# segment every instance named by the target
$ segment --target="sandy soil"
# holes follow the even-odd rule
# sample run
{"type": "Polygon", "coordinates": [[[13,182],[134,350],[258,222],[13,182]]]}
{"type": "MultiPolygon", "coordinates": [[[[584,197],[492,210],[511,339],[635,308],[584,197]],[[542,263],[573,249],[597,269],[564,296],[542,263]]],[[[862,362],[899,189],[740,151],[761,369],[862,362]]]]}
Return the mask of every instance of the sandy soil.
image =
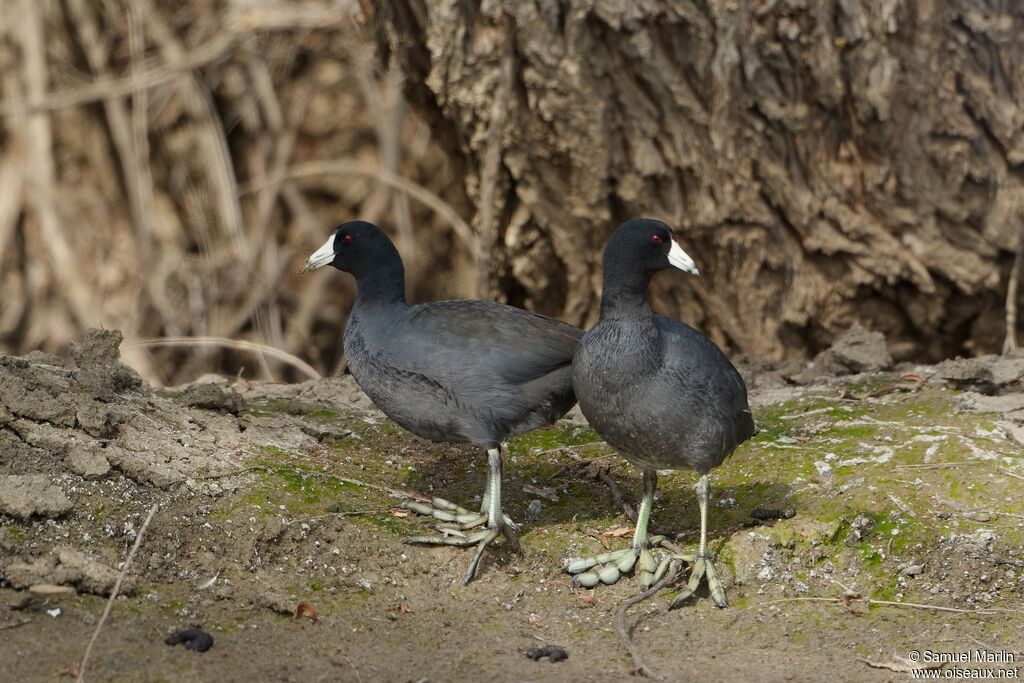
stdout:
{"type": "MultiPolygon", "coordinates": [[[[563,559],[627,544],[629,525],[605,480],[613,481],[627,503],[638,500],[640,474],[609,450],[578,416],[512,442],[506,468],[506,512],[524,524],[519,552],[499,545],[484,560],[481,578],[466,587],[460,583],[470,552],[405,546],[400,538],[425,531],[422,521],[395,507],[404,491],[478,505],[486,460],[473,449],[434,444],[412,437],[383,418],[347,378],[295,385],[206,383],[154,393],[117,360],[117,333],[91,333],[75,350],[72,370],[52,357],[0,358],[0,657],[3,681],[50,681],[75,671],[118,573],[151,505],[160,505],[87,667],[86,681],[604,681],[629,678],[633,665],[615,631],[615,612],[638,588],[635,579],[592,591],[573,589],[560,568],[563,559]],[[205,654],[163,644],[168,634],[192,625],[206,630],[216,642],[205,654]],[[570,654],[563,662],[530,661],[527,648],[557,644],[570,654]],[[294,615],[300,602],[314,607],[317,619],[294,615]]],[[[745,367],[761,433],[715,473],[710,533],[733,607],[718,611],[704,595],[677,611],[665,612],[671,589],[630,611],[628,621],[647,665],[670,680],[831,681],[910,680],[902,660],[914,650],[1016,652],[1016,662],[988,665],[1003,670],[1022,666],[1024,610],[1024,470],[1022,448],[1024,358],[974,359],[893,371],[872,367],[872,359],[839,348],[812,368],[745,367]],[[775,522],[752,519],[753,509],[791,507],[796,516],[775,522]],[[818,600],[854,594],[905,606],[818,600]],[[918,609],[907,602],[962,611],[918,609]]],[[[697,514],[692,472],[662,476],[653,522],[690,547],[696,542],[697,514]]]]}

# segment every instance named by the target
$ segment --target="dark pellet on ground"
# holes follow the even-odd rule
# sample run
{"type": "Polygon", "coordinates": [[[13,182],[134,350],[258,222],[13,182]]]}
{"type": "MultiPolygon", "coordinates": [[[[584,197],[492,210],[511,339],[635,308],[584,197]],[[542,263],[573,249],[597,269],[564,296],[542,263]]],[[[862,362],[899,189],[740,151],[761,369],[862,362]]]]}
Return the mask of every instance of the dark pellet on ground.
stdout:
{"type": "Polygon", "coordinates": [[[212,647],[214,641],[211,635],[199,629],[191,628],[179,631],[171,635],[165,640],[165,644],[172,646],[183,643],[185,644],[185,648],[197,652],[204,652],[208,650],[212,647]]]}
{"type": "Polygon", "coordinates": [[[550,645],[539,648],[537,647],[529,648],[525,653],[527,657],[534,661],[538,661],[544,657],[548,657],[549,661],[553,663],[564,660],[568,658],[568,654],[565,649],[558,646],[550,645]]]}

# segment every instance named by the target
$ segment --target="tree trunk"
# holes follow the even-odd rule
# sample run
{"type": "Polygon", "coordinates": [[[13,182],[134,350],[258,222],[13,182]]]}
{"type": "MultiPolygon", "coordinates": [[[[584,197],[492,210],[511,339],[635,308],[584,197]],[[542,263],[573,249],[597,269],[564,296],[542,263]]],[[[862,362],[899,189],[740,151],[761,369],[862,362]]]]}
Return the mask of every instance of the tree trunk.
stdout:
{"type": "Polygon", "coordinates": [[[1002,343],[1005,286],[1016,245],[1024,175],[1024,5],[1014,1],[796,0],[726,1],[694,0],[398,0],[369,6],[381,61],[404,71],[408,98],[427,119],[465,177],[466,192],[481,213],[495,217],[491,286],[503,299],[579,323],[593,323],[599,301],[601,248],[617,223],[632,216],[652,216],[668,221],[702,270],[701,278],[661,275],[654,285],[655,308],[695,324],[721,343],[755,356],[778,358],[816,352],[856,320],[887,335],[895,358],[926,360],[982,350],[997,351],[1002,343]],[[508,51],[513,55],[512,82],[499,136],[487,135],[508,51]],[[491,138],[501,146],[497,173],[483,173],[491,138]],[[495,206],[478,206],[489,195],[495,206]]]}

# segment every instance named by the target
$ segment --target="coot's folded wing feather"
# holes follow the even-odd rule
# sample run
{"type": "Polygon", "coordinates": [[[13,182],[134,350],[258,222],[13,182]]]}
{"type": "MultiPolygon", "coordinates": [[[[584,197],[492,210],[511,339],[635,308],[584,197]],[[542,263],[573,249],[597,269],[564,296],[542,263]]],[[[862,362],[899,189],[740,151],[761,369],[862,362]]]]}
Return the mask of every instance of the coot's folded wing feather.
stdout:
{"type": "Polygon", "coordinates": [[[664,357],[662,371],[678,380],[702,407],[702,411],[691,411],[681,419],[701,421],[706,429],[700,430],[710,440],[707,446],[730,452],[756,432],[748,402],[746,387],[739,373],[721,350],[706,337],[684,323],[664,316],[656,316],[656,322],[662,336],[664,357]]]}
{"type": "Polygon", "coordinates": [[[525,384],[560,368],[569,366],[583,330],[558,320],[494,302],[462,300],[438,302],[413,307],[407,323],[416,332],[403,338],[403,344],[408,340],[408,351],[415,352],[410,360],[413,365],[433,369],[443,365],[462,376],[474,375],[512,384],[525,384]]]}

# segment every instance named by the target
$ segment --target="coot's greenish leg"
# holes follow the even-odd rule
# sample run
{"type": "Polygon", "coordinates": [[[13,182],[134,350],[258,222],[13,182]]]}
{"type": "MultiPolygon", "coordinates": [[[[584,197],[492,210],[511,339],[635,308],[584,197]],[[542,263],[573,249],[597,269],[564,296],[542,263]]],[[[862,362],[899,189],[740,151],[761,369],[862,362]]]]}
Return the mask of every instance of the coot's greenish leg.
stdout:
{"type": "Polygon", "coordinates": [[[467,584],[475,578],[484,549],[502,533],[513,547],[518,547],[516,533],[517,525],[503,513],[501,494],[502,471],[501,448],[490,448],[488,452],[488,471],[483,498],[481,514],[473,513],[455,504],[440,498],[433,498],[430,505],[412,501],[403,502],[401,507],[448,522],[430,526],[442,534],[435,536],[419,536],[403,539],[404,543],[422,545],[444,545],[465,547],[476,545],[477,549],[471,561],[464,580],[467,584]],[[466,534],[462,532],[485,523],[487,528],[472,534],[466,534]]]}
{"type": "Polygon", "coordinates": [[[670,604],[670,609],[677,608],[693,595],[699,586],[702,579],[706,577],[712,599],[718,607],[728,607],[728,602],[721,582],[713,563],[713,559],[707,552],[707,538],[708,502],[710,489],[709,476],[705,473],[701,477],[696,487],[700,511],[701,524],[700,541],[697,561],[693,565],[690,578],[686,587],[670,604]]]}

